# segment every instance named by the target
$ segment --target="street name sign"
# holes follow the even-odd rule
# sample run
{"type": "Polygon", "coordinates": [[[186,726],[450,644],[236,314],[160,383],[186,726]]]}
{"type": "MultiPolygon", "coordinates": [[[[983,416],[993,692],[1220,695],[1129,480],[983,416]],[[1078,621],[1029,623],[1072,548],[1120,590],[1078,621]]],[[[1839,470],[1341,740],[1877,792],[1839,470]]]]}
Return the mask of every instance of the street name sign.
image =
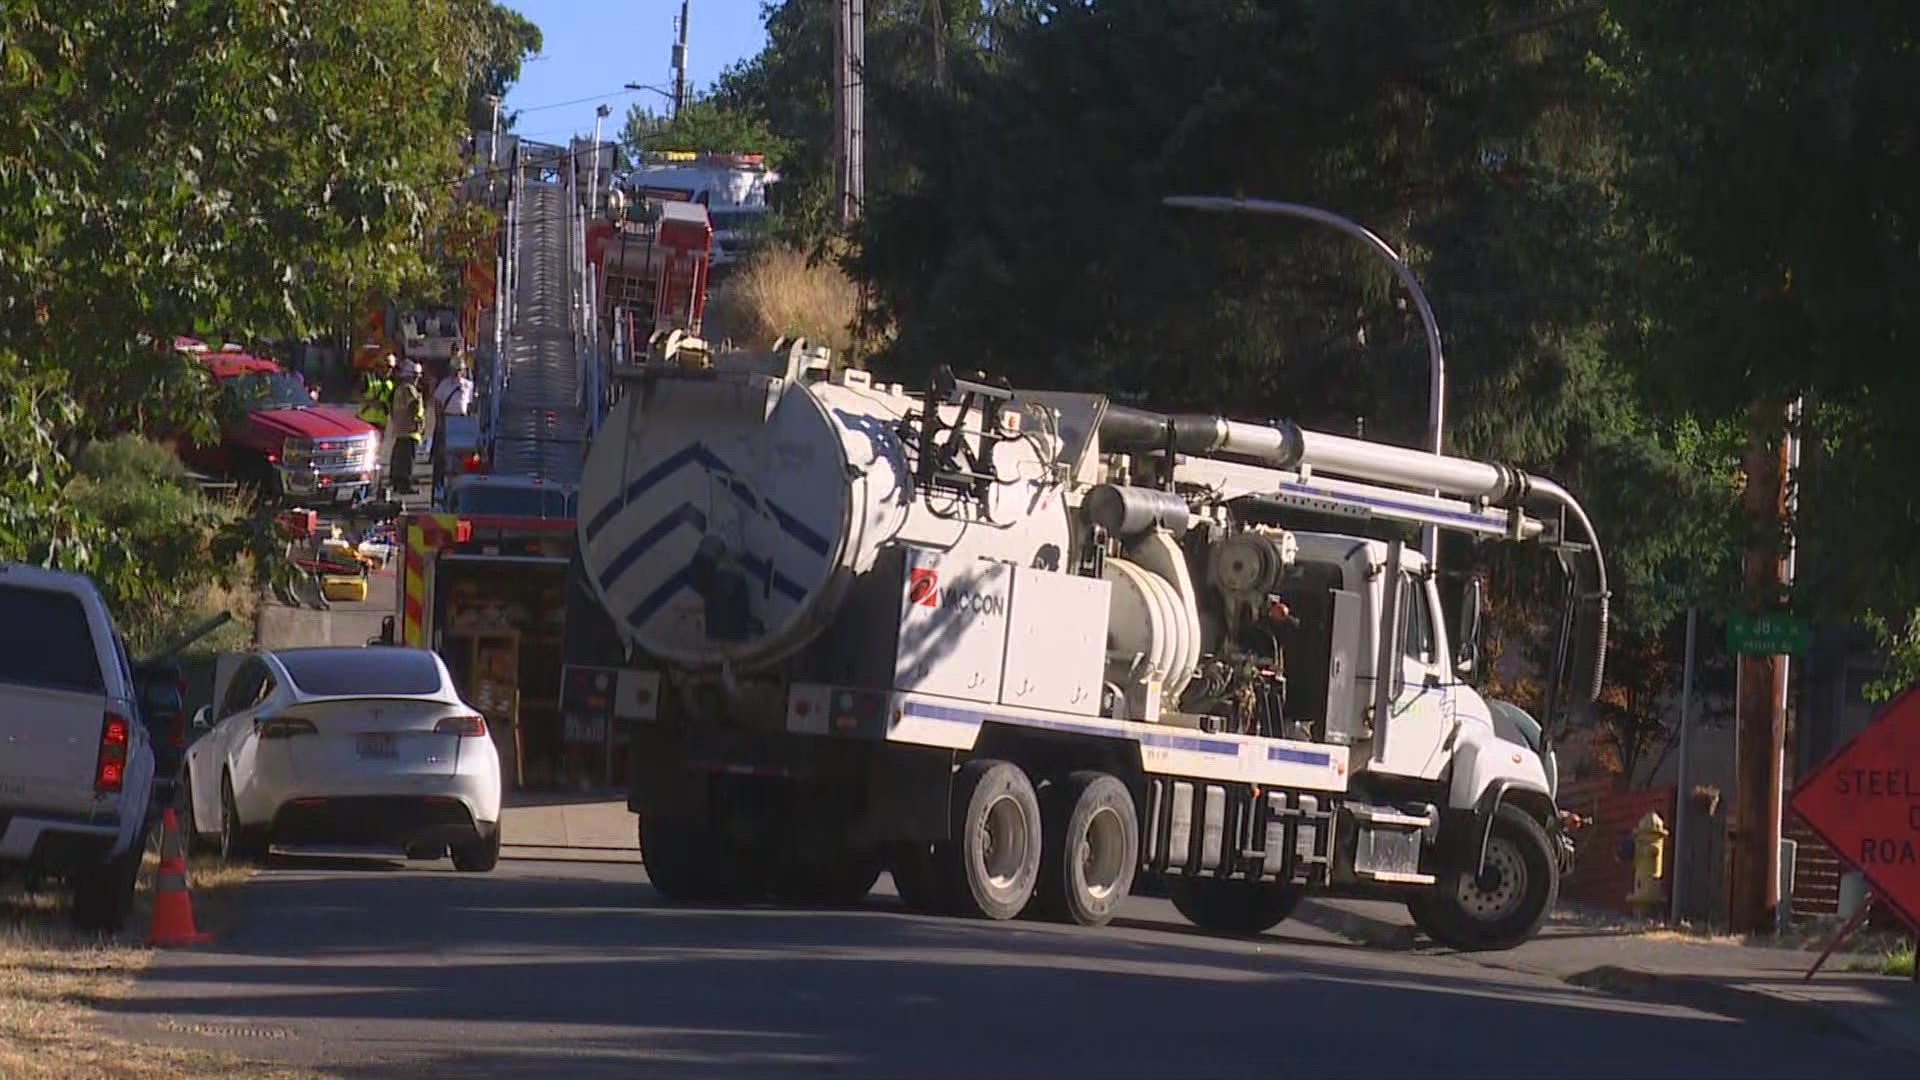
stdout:
{"type": "Polygon", "coordinates": [[[1801,781],[1791,798],[1791,807],[1817,835],[1833,848],[1841,860],[1860,872],[1876,896],[1897,910],[1910,925],[1920,931],[1920,684],[1915,684],[1877,712],[1867,727],[1801,781]]]}
{"type": "Polygon", "coordinates": [[[1729,651],[1739,655],[1802,655],[1807,651],[1810,640],[1810,627],[1805,619],[1782,613],[1754,615],[1734,613],[1729,616],[1727,626],[1727,643],[1729,651]]]}

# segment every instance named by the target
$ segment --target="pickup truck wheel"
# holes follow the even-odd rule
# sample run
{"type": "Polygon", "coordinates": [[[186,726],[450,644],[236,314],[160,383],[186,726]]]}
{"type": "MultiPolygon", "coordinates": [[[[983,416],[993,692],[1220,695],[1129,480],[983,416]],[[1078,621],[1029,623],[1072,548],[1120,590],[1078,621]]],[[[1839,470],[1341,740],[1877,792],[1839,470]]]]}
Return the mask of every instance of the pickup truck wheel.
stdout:
{"type": "Polygon", "coordinates": [[[1408,904],[1418,927],[1437,943],[1462,951],[1507,950],[1531,938],[1557,901],[1559,873],[1554,849],[1542,825],[1517,806],[1499,806],[1489,835],[1484,869],[1476,876],[1470,868],[1453,868],[1439,875],[1434,892],[1408,904]]]}
{"type": "Polygon", "coordinates": [[[71,917],[75,926],[80,930],[115,933],[124,927],[132,909],[137,879],[146,853],[146,834],[151,830],[149,825],[129,843],[128,850],[118,857],[76,876],[73,882],[71,917]]]}
{"type": "Polygon", "coordinates": [[[1303,896],[1299,890],[1271,883],[1227,880],[1174,878],[1168,881],[1169,896],[1177,910],[1198,927],[1214,932],[1238,934],[1259,934],[1279,924],[1292,914],[1303,896]]]}
{"type": "Polygon", "coordinates": [[[740,868],[725,858],[716,831],[703,824],[642,816],[637,826],[643,865],[654,888],[668,899],[677,903],[702,905],[736,903],[745,897],[747,890],[740,868]]]}
{"type": "Polygon", "coordinates": [[[1111,921],[1131,887],[1138,860],[1139,830],[1133,799],[1123,783],[1111,775],[1093,770],[1073,772],[1050,798],[1044,829],[1045,838],[1036,903],[1044,914],[1086,926],[1102,926],[1111,921]]]}
{"type": "Polygon", "coordinates": [[[956,776],[953,789],[953,844],[947,845],[943,871],[950,875],[963,911],[996,920],[1010,919],[1020,914],[1032,898],[1037,883],[1042,845],[1042,820],[1036,792],[1024,771],[1010,762],[982,758],[968,763],[956,776]]]}
{"type": "Polygon", "coordinates": [[[238,864],[253,863],[262,860],[270,845],[267,838],[258,830],[251,829],[244,825],[238,812],[230,778],[222,778],[222,811],[220,835],[220,853],[223,861],[238,864]]]}

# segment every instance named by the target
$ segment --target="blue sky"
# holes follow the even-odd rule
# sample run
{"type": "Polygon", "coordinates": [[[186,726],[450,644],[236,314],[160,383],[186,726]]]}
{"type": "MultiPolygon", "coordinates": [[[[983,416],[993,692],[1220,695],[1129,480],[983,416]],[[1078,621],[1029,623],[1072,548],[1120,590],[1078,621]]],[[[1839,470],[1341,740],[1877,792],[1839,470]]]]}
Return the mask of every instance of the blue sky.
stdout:
{"type": "MultiPolygon", "coordinates": [[[[630,104],[643,101],[662,112],[669,107],[666,97],[621,89],[628,81],[672,88],[671,52],[681,0],[505,0],[508,5],[541,27],[544,38],[542,54],[524,65],[520,79],[506,95],[506,108],[523,110],[515,131],[530,139],[559,143],[574,133],[591,134],[596,104],[604,102],[612,108],[605,130],[608,135],[618,131],[630,104]]],[[[760,0],[692,0],[689,21],[689,81],[693,87],[706,89],[726,66],[756,54],[765,42],[760,0]]]]}

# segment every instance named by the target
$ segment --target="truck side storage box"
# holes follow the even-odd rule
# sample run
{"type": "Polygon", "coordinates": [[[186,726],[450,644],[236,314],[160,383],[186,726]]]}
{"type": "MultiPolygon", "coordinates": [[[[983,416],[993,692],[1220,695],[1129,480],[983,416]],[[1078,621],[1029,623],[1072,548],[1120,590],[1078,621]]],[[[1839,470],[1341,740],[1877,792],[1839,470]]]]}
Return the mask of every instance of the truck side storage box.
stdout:
{"type": "Polygon", "coordinates": [[[1087,716],[1098,716],[1102,688],[1111,584],[1103,579],[1070,575],[1018,566],[1012,570],[1011,608],[1008,625],[1004,673],[998,698],[1001,704],[1045,709],[1087,716]]]}

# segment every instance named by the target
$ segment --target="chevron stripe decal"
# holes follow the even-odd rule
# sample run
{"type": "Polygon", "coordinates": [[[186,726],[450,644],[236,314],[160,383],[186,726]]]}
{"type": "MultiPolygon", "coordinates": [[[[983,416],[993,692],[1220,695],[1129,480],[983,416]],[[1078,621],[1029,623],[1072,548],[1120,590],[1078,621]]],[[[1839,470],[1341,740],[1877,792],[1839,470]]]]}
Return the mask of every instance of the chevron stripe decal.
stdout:
{"type": "MultiPolygon", "coordinates": [[[[636,499],[682,469],[697,463],[722,479],[728,491],[750,508],[756,510],[762,509],[762,502],[727,462],[702,443],[695,442],[663,459],[629,483],[619,498],[604,505],[589,518],[583,531],[589,544],[625,509],[636,499]]],[[[828,539],[770,499],[763,506],[783,531],[818,555],[828,556],[831,546],[828,539]]]]}
{"type": "Polygon", "coordinates": [[[704,533],[707,526],[707,516],[691,503],[684,503],[643,532],[607,564],[599,578],[602,588],[610,590],[615,582],[645,554],[675,529],[686,524],[704,533]]]}

